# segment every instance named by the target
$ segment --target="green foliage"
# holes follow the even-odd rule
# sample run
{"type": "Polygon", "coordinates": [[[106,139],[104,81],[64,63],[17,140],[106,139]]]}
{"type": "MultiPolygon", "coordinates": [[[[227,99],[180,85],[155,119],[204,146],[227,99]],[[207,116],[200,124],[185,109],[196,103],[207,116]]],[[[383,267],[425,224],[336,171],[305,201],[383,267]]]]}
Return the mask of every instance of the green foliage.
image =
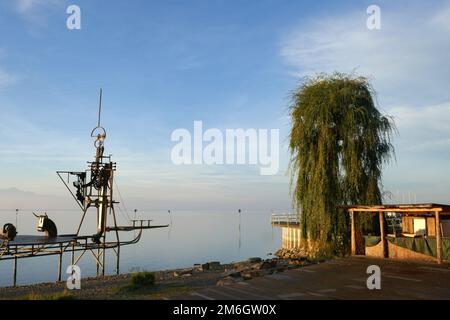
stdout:
{"type": "MultiPolygon", "coordinates": [[[[349,242],[349,216],[339,212],[338,205],[351,204],[378,204],[382,202],[381,187],[382,165],[389,160],[394,151],[390,141],[395,128],[393,121],[388,117],[381,114],[377,109],[373,98],[374,92],[367,78],[336,73],[331,75],[322,74],[313,78],[307,78],[293,95],[290,113],[292,124],[290,140],[291,163],[290,161],[291,191],[295,207],[300,215],[302,239],[308,239],[307,248],[322,256],[341,255],[347,252],[349,242]]],[[[368,230],[377,226],[374,218],[358,220],[359,225],[368,230]]]]}
{"type": "Polygon", "coordinates": [[[155,274],[152,272],[145,271],[141,272],[137,272],[133,274],[132,273],[130,288],[134,288],[138,289],[141,288],[152,287],[155,283],[155,274]]]}
{"type": "Polygon", "coordinates": [[[64,290],[64,291],[56,293],[50,294],[41,294],[32,292],[27,297],[26,295],[25,300],[75,300],[76,298],[77,297],[67,290],[64,290]]]}

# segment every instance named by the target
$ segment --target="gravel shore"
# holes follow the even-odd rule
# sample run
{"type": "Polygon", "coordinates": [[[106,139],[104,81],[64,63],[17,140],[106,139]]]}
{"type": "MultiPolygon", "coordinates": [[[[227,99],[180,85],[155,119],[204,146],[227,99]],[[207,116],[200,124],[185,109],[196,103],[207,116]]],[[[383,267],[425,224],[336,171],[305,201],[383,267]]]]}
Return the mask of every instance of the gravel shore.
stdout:
{"type": "Polygon", "coordinates": [[[84,278],[81,282],[81,290],[67,291],[65,282],[47,283],[13,287],[0,288],[0,300],[23,299],[32,299],[36,300],[68,298],[75,299],[164,299],[177,294],[204,287],[222,285],[232,282],[244,281],[269,274],[281,272],[287,269],[294,268],[309,264],[305,259],[280,259],[276,258],[263,260],[255,257],[241,262],[226,264],[222,264],[218,262],[211,262],[195,265],[189,268],[159,271],[154,272],[156,282],[153,286],[137,290],[127,290],[133,274],[127,274],[99,277],[84,278]]]}

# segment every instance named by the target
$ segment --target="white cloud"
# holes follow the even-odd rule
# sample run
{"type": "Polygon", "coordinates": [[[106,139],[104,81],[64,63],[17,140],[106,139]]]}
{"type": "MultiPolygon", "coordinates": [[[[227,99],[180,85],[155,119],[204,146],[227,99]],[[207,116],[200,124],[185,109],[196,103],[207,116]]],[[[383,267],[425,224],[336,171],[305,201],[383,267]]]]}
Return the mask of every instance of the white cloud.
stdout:
{"type": "Polygon", "coordinates": [[[450,153],[450,102],[442,104],[434,105],[417,108],[402,106],[393,108],[389,111],[394,117],[395,121],[400,133],[398,144],[402,150],[415,152],[432,151],[439,152],[441,155],[450,153]],[[442,150],[449,150],[444,152],[442,150]]]}
{"type": "Polygon", "coordinates": [[[0,89],[15,84],[17,80],[17,77],[14,75],[0,68],[0,89]]]}
{"type": "Polygon", "coordinates": [[[416,105],[442,102],[450,99],[450,65],[448,61],[450,50],[450,5],[429,10],[404,9],[398,11],[381,6],[381,30],[368,30],[366,26],[367,13],[363,10],[343,16],[328,17],[298,26],[282,41],[280,54],[295,76],[302,76],[322,72],[354,72],[372,78],[375,87],[384,101],[390,104],[409,102],[416,105]]]}
{"type": "Polygon", "coordinates": [[[393,115],[400,134],[394,141],[398,151],[436,151],[445,147],[450,150],[450,88],[450,64],[448,60],[450,50],[450,2],[445,6],[419,11],[413,8],[397,11],[381,6],[381,30],[369,30],[366,26],[367,17],[365,10],[341,16],[319,19],[296,28],[283,40],[280,53],[295,76],[303,76],[323,72],[353,72],[370,77],[378,94],[380,105],[383,111],[393,115]]]}
{"type": "Polygon", "coordinates": [[[396,118],[397,125],[405,129],[414,129],[421,126],[428,131],[438,131],[449,136],[450,136],[450,103],[428,106],[418,109],[407,107],[396,107],[390,110],[396,118]]]}
{"type": "Polygon", "coordinates": [[[48,23],[48,17],[50,10],[55,8],[62,7],[67,0],[14,0],[12,8],[19,14],[21,18],[28,22],[33,28],[29,30],[32,34],[36,32],[36,26],[46,27],[48,23]]]}
{"type": "MultiPolygon", "coordinates": [[[[0,65],[0,90],[4,88],[14,84],[18,81],[18,77],[5,69],[5,68],[0,65]]],[[[7,53],[5,49],[5,48],[0,47],[0,59],[4,59],[7,57],[7,53]]]]}
{"type": "MultiPolygon", "coordinates": [[[[391,4],[381,5],[381,30],[368,30],[366,26],[367,14],[362,6],[360,11],[342,16],[329,16],[296,26],[281,42],[280,54],[292,75],[297,77],[322,72],[351,72],[370,77],[377,92],[381,109],[394,117],[399,133],[394,139],[397,161],[386,168],[384,181],[386,189],[392,191],[399,190],[400,194],[410,191],[417,195],[417,201],[448,201],[448,192],[450,185],[448,174],[448,160],[450,156],[450,43],[450,2],[438,7],[428,6],[419,8],[408,4],[393,9],[391,4]]],[[[402,201],[397,198],[392,201],[402,201]]]]}
{"type": "Polygon", "coordinates": [[[443,29],[447,31],[450,31],[450,5],[446,7],[445,7],[437,12],[431,21],[433,22],[438,29],[443,29]]]}
{"type": "Polygon", "coordinates": [[[63,2],[62,0],[16,0],[16,7],[18,12],[23,14],[28,13],[35,9],[39,7],[46,6],[57,5],[63,2]]]}
{"type": "Polygon", "coordinates": [[[18,11],[22,13],[29,11],[38,1],[36,0],[17,0],[16,4],[17,6],[18,11]]]}
{"type": "Polygon", "coordinates": [[[16,114],[13,108],[7,108],[3,106],[0,109],[1,118],[0,116],[0,162],[17,163],[21,163],[25,161],[47,161],[51,159],[56,161],[67,160],[67,159],[85,161],[87,153],[83,151],[84,143],[72,137],[68,137],[62,132],[50,129],[45,129],[41,126],[25,116],[16,114]]]}

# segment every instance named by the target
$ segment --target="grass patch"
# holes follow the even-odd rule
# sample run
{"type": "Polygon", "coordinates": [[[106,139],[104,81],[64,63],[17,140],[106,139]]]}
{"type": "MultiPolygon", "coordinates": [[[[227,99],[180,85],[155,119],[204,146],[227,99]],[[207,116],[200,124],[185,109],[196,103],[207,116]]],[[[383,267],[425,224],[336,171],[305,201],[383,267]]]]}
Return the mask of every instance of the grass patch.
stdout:
{"type": "Polygon", "coordinates": [[[138,272],[133,274],[131,278],[131,286],[138,288],[153,286],[155,283],[155,274],[152,272],[142,271],[144,272],[138,272]]]}
{"type": "Polygon", "coordinates": [[[128,291],[142,291],[153,290],[155,287],[155,275],[153,272],[143,271],[141,272],[137,272],[132,274],[130,284],[127,285],[120,288],[119,291],[125,292],[128,291]]]}
{"type": "Polygon", "coordinates": [[[149,298],[154,299],[161,299],[168,296],[177,294],[181,294],[190,292],[192,289],[186,286],[166,286],[148,294],[149,298]]]}
{"type": "Polygon", "coordinates": [[[155,285],[148,287],[141,287],[137,288],[130,285],[127,285],[119,288],[116,292],[116,298],[121,299],[161,299],[168,296],[173,295],[187,293],[191,291],[190,287],[172,284],[168,285],[155,284],[155,285]]]}
{"type": "Polygon", "coordinates": [[[24,300],[75,300],[76,296],[68,291],[69,290],[64,290],[64,291],[56,293],[50,294],[41,294],[33,292],[26,296],[25,296],[24,300]]]}
{"type": "Polygon", "coordinates": [[[131,298],[144,297],[148,298],[155,299],[161,298],[170,295],[177,294],[189,292],[191,289],[185,286],[181,286],[173,284],[155,284],[155,274],[152,272],[144,271],[133,273],[131,277],[130,283],[117,289],[117,293],[120,297],[124,299],[131,298]]]}

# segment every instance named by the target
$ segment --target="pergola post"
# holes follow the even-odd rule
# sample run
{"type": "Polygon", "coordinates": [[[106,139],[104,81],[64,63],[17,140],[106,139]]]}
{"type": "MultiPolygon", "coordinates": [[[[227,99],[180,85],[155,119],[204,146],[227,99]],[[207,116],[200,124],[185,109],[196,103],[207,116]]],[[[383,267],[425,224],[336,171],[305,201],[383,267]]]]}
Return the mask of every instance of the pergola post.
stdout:
{"type": "Polygon", "coordinates": [[[350,210],[351,222],[351,255],[353,255],[353,257],[356,253],[356,235],[355,224],[356,226],[355,219],[355,214],[353,210],[353,209],[350,210]]]}
{"type": "Polygon", "coordinates": [[[442,262],[442,247],[441,238],[440,219],[440,213],[439,211],[435,211],[435,215],[436,239],[436,257],[438,264],[441,264],[442,262]]]}
{"type": "Polygon", "coordinates": [[[380,235],[383,253],[383,258],[387,258],[387,252],[386,239],[384,223],[383,212],[381,209],[379,212],[379,219],[380,231],[380,235]]]}

